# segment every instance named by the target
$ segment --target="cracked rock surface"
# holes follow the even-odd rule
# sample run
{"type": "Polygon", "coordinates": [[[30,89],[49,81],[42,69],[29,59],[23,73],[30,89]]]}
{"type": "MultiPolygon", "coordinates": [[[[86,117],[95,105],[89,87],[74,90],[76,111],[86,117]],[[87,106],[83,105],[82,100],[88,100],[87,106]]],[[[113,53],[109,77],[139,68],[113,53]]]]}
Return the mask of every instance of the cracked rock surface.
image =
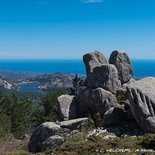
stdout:
{"type": "Polygon", "coordinates": [[[129,98],[131,110],[137,122],[142,129],[147,132],[151,132],[155,133],[155,78],[151,77],[148,77],[131,83],[127,86],[127,90],[129,98]]]}

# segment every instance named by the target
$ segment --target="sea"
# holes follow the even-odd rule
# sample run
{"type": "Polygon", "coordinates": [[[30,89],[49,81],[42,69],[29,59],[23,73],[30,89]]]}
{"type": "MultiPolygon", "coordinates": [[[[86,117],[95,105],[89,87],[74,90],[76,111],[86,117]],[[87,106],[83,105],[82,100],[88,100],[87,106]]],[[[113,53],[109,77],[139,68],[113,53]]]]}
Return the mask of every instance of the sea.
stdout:
{"type": "MultiPolygon", "coordinates": [[[[6,76],[6,70],[9,74],[9,72],[15,72],[19,73],[17,75],[20,77],[21,74],[27,75],[29,77],[38,75],[42,74],[61,73],[65,73],[76,74],[84,76],[86,76],[86,71],[85,66],[82,60],[78,59],[80,60],[0,60],[0,74],[4,72],[6,76]]],[[[136,59],[132,60],[132,64],[134,69],[134,78],[137,79],[138,79],[149,76],[155,77],[155,60],[134,60],[136,59]]],[[[44,94],[47,92],[43,90],[40,90],[36,87],[38,87],[40,83],[36,82],[23,82],[25,83],[20,83],[18,84],[18,88],[20,92],[28,92],[40,94],[44,94]]],[[[13,75],[12,73],[11,76],[13,75]]]]}
{"type": "MultiPolygon", "coordinates": [[[[23,72],[41,74],[48,73],[46,74],[55,73],[69,73],[73,74],[86,75],[86,72],[84,64],[82,60],[78,59],[79,60],[0,60],[0,71],[4,71],[23,72]]],[[[142,78],[147,76],[151,76],[155,77],[155,60],[139,60],[133,59],[132,62],[134,70],[134,77],[137,79],[142,78]]]]}

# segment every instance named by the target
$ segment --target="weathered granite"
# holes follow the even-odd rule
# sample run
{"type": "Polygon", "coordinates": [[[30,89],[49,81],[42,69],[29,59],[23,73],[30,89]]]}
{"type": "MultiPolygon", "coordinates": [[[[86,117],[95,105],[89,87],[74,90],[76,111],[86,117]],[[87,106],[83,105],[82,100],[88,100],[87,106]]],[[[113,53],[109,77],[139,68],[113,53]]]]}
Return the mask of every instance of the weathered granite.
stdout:
{"type": "MultiPolygon", "coordinates": [[[[70,133],[70,130],[65,128],[64,129],[59,126],[61,125],[58,125],[52,122],[46,122],[42,124],[38,127],[36,129],[33,133],[30,139],[28,146],[29,151],[34,153],[39,152],[41,152],[43,147],[44,149],[45,147],[45,145],[44,145],[48,138],[55,135],[59,135],[61,137],[66,137],[64,136],[70,133]]],[[[56,144],[56,140],[54,143],[55,144],[56,144]]],[[[50,143],[51,144],[53,145],[53,143],[50,143]]],[[[49,148],[49,145],[48,146],[49,148]]]]}
{"type": "Polygon", "coordinates": [[[133,114],[134,117],[139,125],[144,131],[151,132],[155,133],[155,78],[151,77],[148,77],[131,83],[127,86],[127,90],[129,98],[131,110],[133,114]]]}
{"type": "Polygon", "coordinates": [[[58,111],[62,120],[67,120],[77,118],[78,112],[78,108],[75,100],[75,96],[67,95],[62,95],[60,96],[59,96],[57,100],[58,100],[58,111]]]}
{"type": "Polygon", "coordinates": [[[125,119],[125,115],[124,108],[123,106],[119,106],[117,107],[113,107],[108,110],[104,115],[101,125],[101,126],[105,126],[103,127],[110,125],[115,125],[125,119]]]}
{"type": "Polygon", "coordinates": [[[98,66],[102,64],[108,64],[108,62],[103,54],[104,53],[102,53],[98,51],[96,51],[88,53],[83,56],[83,62],[85,63],[87,74],[87,76],[91,73],[96,66],[98,66]]]}
{"type": "Polygon", "coordinates": [[[92,88],[96,88],[100,87],[115,94],[116,94],[117,89],[121,86],[121,84],[118,78],[118,74],[117,70],[115,66],[110,64],[105,64],[107,65],[102,65],[95,67],[93,71],[87,78],[87,87],[92,88]]]}
{"type": "Polygon", "coordinates": [[[116,67],[118,71],[119,78],[122,84],[123,84],[129,81],[131,77],[132,79],[133,75],[133,69],[130,59],[127,54],[128,53],[117,51],[118,50],[114,51],[113,51],[110,56],[109,62],[110,64],[114,64],[116,67]]]}
{"type": "Polygon", "coordinates": [[[98,113],[103,117],[104,113],[110,109],[112,107],[116,107],[117,105],[116,99],[114,95],[110,92],[103,89],[104,88],[89,89],[91,88],[85,88],[77,97],[78,102],[79,100],[79,110],[81,117],[88,117],[90,114],[93,118],[95,114],[98,113]]]}
{"type": "Polygon", "coordinates": [[[84,129],[87,125],[88,121],[88,118],[76,118],[78,119],[67,120],[69,121],[64,121],[60,122],[60,127],[63,128],[67,128],[71,130],[80,130],[84,129]]]}

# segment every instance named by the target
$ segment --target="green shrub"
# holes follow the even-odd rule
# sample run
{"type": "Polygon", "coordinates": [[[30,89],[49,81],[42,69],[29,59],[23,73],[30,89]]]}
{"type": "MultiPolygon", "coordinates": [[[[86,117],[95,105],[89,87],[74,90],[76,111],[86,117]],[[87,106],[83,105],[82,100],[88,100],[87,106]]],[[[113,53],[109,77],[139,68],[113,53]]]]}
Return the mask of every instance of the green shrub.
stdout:
{"type": "Polygon", "coordinates": [[[57,97],[63,94],[65,92],[61,91],[54,91],[46,94],[41,98],[39,103],[32,103],[30,99],[26,97],[18,97],[18,99],[15,95],[0,93],[0,137],[5,137],[6,135],[13,134],[14,137],[17,138],[26,133],[30,133],[35,127],[46,121],[55,121],[59,120],[59,116],[57,110],[57,97]]]}
{"type": "Polygon", "coordinates": [[[119,94],[117,97],[116,95],[116,100],[118,104],[120,104],[122,99],[121,100],[121,96],[119,94]]]}
{"type": "Polygon", "coordinates": [[[8,137],[11,133],[10,134],[11,129],[10,131],[11,127],[11,121],[9,117],[9,116],[4,113],[0,113],[0,138],[4,138],[8,137]]]}
{"type": "Polygon", "coordinates": [[[58,103],[57,98],[61,95],[65,93],[62,91],[56,91],[54,92],[50,92],[46,94],[42,97],[40,105],[44,108],[43,109],[42,118],[41,118],[43,122],[48,121],[56,121],[60,119],[59,116],[57,109],[57,101],[58,103]]]}
{"type": "Polygon", "coordinates": [[[30,129],[32,124],[31,123],[31,119],[33,114],[33,110],[31,101],[27,98],[23,97],[22,98],[18,98],[14,95],[5,94],[1,93],[0,96],[0,133],[0,137],[5,137],[5,135],[12,134],[14,135],[14,137],[18,138],[23,134],[27,133],[30,129]]]}
{"type": "Polygon", "coordinates": [[[140,141],[140,145],[143,145],[141,146],[147,149],[154,149],[155,151],[155,134],[146,134],[143,138],[141,142],[140,141]]]}
{"type": "Polygon", "coordinates": [[[72,80],[73,87],[71,89],[70,87],[69,94],[72,95],[78,95],[79,92],[81,87],[84,85],[84,82],[78,75],[77,73],[74,78],[72,80]]]}
{"type": "Polygon", "coordinates": [[[19,138],[22,134],[26,133],[30,130],[31,126],[31,118],[33,114],[32,105],[32,104],[28,99],[28,98],[23,97],[14,104],[12,109],[11,124],[11,132],[16,136],[14,137],[19,138]]]}

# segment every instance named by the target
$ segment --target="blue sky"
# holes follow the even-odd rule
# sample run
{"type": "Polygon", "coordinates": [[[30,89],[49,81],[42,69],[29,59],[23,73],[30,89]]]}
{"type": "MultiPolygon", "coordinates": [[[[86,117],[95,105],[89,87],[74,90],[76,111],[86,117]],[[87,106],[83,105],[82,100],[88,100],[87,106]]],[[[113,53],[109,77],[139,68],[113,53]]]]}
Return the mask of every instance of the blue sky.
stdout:
{"type": "Polygon", "coordinates": [[[84,53],[95,50],[101,50],[107,58],[113,50],[117,49],[126,51],[131,58],[140,59],[155,59],[155,0],[79,0],[0,0],[0,59],[72,59],[70,58],[77,59],[82,58],[84,53]]]}

